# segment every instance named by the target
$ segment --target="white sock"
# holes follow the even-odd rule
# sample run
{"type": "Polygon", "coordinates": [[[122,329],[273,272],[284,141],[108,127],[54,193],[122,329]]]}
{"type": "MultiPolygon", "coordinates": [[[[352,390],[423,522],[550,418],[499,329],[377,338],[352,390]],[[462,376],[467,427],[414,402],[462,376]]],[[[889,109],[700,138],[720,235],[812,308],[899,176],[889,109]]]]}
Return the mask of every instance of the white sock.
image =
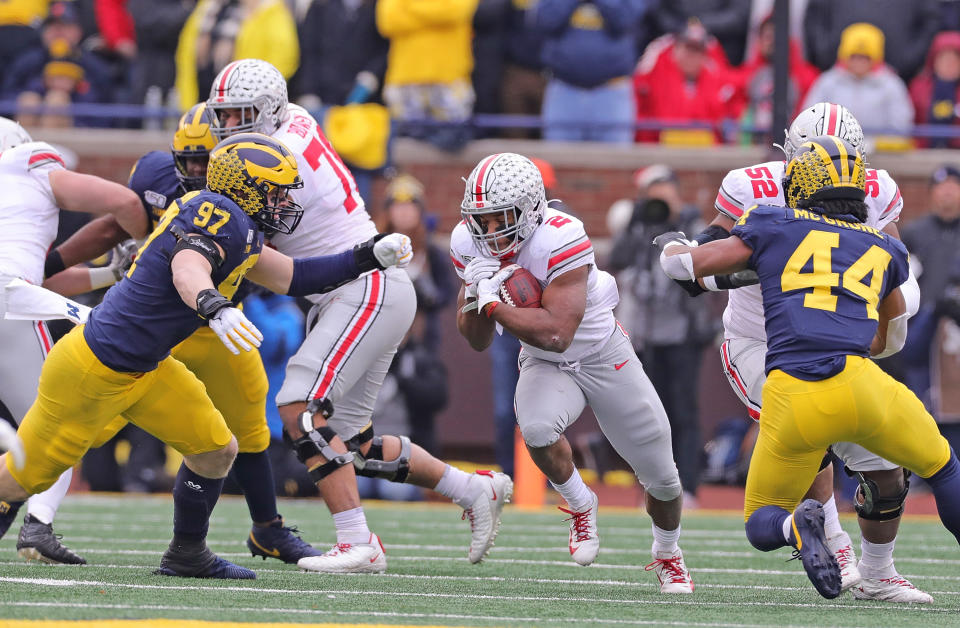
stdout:
{"type": "Polygon", "coordinates": [[[792,546],[793,544],[791,540],[793,518],[793,514],[790,514],[784,521],[782,525],[782,532],[785,540],[787,544],[792,546]]]}
{"type": "Polygon", "coordinates": [[[471,491],[469,491],[469,483],[472,476],[460,469],[447,465],[443,475],[434,490],[455,502],[454,503],[463,508],[468,508],[473,501],[473,496],[471,491]]]}
{"type": "Polygon", "coordinates": [[[895,540],[888,543],[875,544],[861,538],[861,560],[858,566],[862,571],[865,577],[880,578],[889,578],[895,576],[896,572],[893,561],[893,556],[895,540]]]}
{"type": "Polygon", "coordinates": [[[681,529],[680,525],[674,530],[669,531],[661,529],[652,523],[652,527],[654,539],[652,547],[653,554],[658,554],[662,553],[671,554],[675,553],[678,549],[678,542],[680,535],[681,529]]]}
{"type": "Polygon", "coordinates": [[[337,532],[337,542],[353,544],[367,543],[370,539],[371,532],[368,528],[364,512],[361,506],[356,508],[332,514],[333,521],[337,532]]]}
{"type": "Polygon", "coordinates": [[[822,504],[825,518],[824,531],[827,538],[833,537],[843,532],[839,519],[839,516],[834,496],[832,493],[830,498],[822,504]]]}
{"type": "Polygon", "coordinates": [[[562,484],[556,484],[551,481],[551,485],[556,489],[574,511],[580,512],[590,507],[592,503],[592,493],[583,481],[577,469],[575,467],[569,479],[562,484]]]}
{"type": "Polygon", "coordinates": [[[51,524],[58,508],[65,496],[71,483],[73,471],[72,467],[64,471],[55,483],[48,489],[29,498],[27,505],[27,513],[46,524],[51,524]]]}

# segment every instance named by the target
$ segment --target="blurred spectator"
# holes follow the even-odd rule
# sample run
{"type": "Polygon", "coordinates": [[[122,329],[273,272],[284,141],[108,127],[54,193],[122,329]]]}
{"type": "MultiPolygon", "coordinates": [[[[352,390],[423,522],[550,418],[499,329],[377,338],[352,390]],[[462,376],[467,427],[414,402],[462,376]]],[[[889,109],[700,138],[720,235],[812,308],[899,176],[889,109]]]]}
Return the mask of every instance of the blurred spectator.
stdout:
{"type": "MultiPolygon", "coordinates": [[[[542,35],[534,26],[535,0],[511,0],[506,29],[506,57],[501,88],[502,112],[506,114],[539,116],[541,111],[546,81],[541,58],[542,44],[542,35]]],[[[504,131],[503,136],[518,138],[537,138],[541,135],[537,129],[524,130],[516,129],[504,131]]]]}
{"type": "Polygon", "coordinates": [[[699,422],[698,389],[699,374],[704,348],[714,337],[716,329],[708,308],[710,303],[702,297],[692,300],[680,286],[662,274],[659,265],[659,250],[651,244],[654,237],[667,231],[699,232],[703,226],[699,208],[682,203],[676,176],[669,167],[657,164],[637,172],[636,181],[639,190],[630,224],[615,242],[609,261],[610,271],[619,272],[618,283],[621,287],[621,309],[618,316],[625,324],[638,355],[663,404],[671,424],[674,454],[687,502],[695,498],[700,477],[702,443],[699,422]]]}
{"type": "Polygon", "coordinates": [[[108,126],[110,121],[80,118],[75,119],[64,111],[39,114],[28,109],[43,106],[62,108],[74,103],[101,103],[110,101],[110,72],[106,64],[94,54],[83,49],[80,45],[83,33],[79,23],[77,9],[73,2],[53,2],[41,29],[42,48],[29,50],[17,57],[5,73],[3,91],[4,97],[17,99],[20,122],[26,126],[66,127],[71,126],[108,126]]]}
{"type": "MultiPolygon", "coordinates": [[[[915,112],[915,120],[917,124],[956,125],[960,119],[958,115],[960,104],[960,32],[956,31],[940,32],[935,38],[928,54],[924,70],[911,83],[909,89],[915,112]]],[[[918,140],[919,146],[942,148],[948,147],[956,148],[960,147],[960,138],[931,138],[918,140]]]]}
{"type": "Polygon", "coordinates": [[[106,49],[129,61],[135,58],[137,54],[137,46],[133,19],[128,9],[128,0],[94,0],[97,25],[99,33],[103,39],[106,49]]]}
{"type": "Polygon", "coordinates": [[[433,224],[435,217],[426,213],[423,185],[411,175],[398,175],[387,185],[385,210],[380,231],[384,233],[397,232],[410,236],[415,253],[414,259],[406,269],[413,282],[417,298],[418,313],[424,315],[417,333],[420,343],[430,350],[437,350],[440,344],[441,330],[440,314],[442,310],[455,301],[458,286],[450,266],[446,249],[435,242],[433,224]]]}
{"type": "MultiPolygon", "coordinates": [[[[758,28],[762,22],[766,20],[773,14],[776,0],[751,0],[750,27],[748,32],[745,59],[751,58],[755,51],[759,34],[758,28]]],[[[807,4],[809,0],[788,0],[789,8],[789,23],[788,28],[791,39],[795,39],[801,55],[806,60],[803,37],[803,22],[807,4]]]]}
{"type": "MultiPolygon", "coordinates": [[[[633,80],[637,98],[637,117],[639,121],[651,120],[680,123],[685,122],[701,122],[718,123],[733,114],[732,109],[736,78],[726,64],[724,53],[716,41],[697,20],[692,19],[679,34],[663,36],[652,42],[638,64],[633,80]]],[[[635,138],[639,141],[656,141],[660,134],[656,131],[638,131],[635,138]]]]}
{"type": "Polygon", "coordinates": [[[673,33],[681,31],[690,18],[696,18],[720,43],[730,64],[739,65],[743,62],[749,27],[749,19],[751,7],[751,0],[664,0],[657,11],[657,19],[662,32],[673,33]]]}
{"type": "Polygon", "coordinates": [[[201,0],[188,18],[180,34],[176,52],[176,86],[181,109],[185,111],[208,95],[214,78],[232,60],[248,58],[262,59],[272,64],[289,80],[300,64],[300,53],[295,20],[283,0],[201,0]]]}
{"type": "Polygon", "coordinates": [[[854,114],[868,136],[883,133],[908,134],[912,128],[914,112],[908,91],[903,81],[884,61],[884,33],[870,23],[856,23],[844,29],[834,66],[819,77],[807,93],[803,106],[807,107],[818,102],[830,102],[842,104],[854,114]]]}
{"type": "Polygon", "coordinates": [[[16,57],[31,50],[40,50],[43,45],[39,35],[38,28],[47,13],[48,5],[47,0],[21,0],[15,1],[0,2],[0,68],[9,68],[16,57]]]}
{"type": "Polygon", "coordinates": [[[380,92],[386,68],[388,43],[376,29],[375,0],[313,0],[299,28],[299,36],[301,56],[304,61],[292,83],[292,92],[295,100],[310,111],[317,111],[323,106],[380,101],[380,92]]]}
{"type": "Polygon", "coordinates": [[[809,0],[804,19],[804,40],[807,59],[822,70],[828,69],[835,60],[835,52],[845,29],[855,23],[868,22],[876,26],[885,34],[888,44],[886,52],[887,61],[905,81],[909,81],[922,65],[931,42],[936,32],[941,29],[938,8],[938,0],[872,0],[868,2],[837,2],[833,0],[809,0]]]}
{"type": "MultiPolygon", "coordinates": [[[[503,78],[506,49],[507,21],[511,0],[480,0],[473,22],[474,29],[473,54],[475,60],[472,76],[472,83],[476,98],[474,112],[480,114],[501,114],[501,86],[503,78]]],[[[495,129],[479,129],[478,137],[488,137],[495,134],[495,129]]]]}
{"type": "Polygon", "coordinates": [[[383,36],[390,40],[384,91],[384,99],[394,119],[405,124],[404,134],[428,141],[446,150],[458,150],[470,139],[470,130],[466,125],[473,111],[475,96],[470,79],[474,61],[472,49],[472,22],[479,0],[378,0],[376,8],[377,26],[383,36]]]}
{"type": "Polygon", "coordinates": [[[931,348],[940,312],[943,308],[943,302],[957,265],[960,248],[960,169],[952,165],[943,165],[934,172],[930,180],[930,212],[907,225],[901,230],[901,239],[911,253],[911,264],[915,265],[920,289],[921,310],[909,320],[909,332],[905,348],[893,358],[894,373],[930,407],[930,370],[931,348]]]}
{"type": "Polygon", "coordinates": [[[137,45],[137,54],[132,70],[131,101],[135,103],[144,103],[148,89],[155,86],[159,91],[159,100],[166,101],[174,85],[176,73],[175,58],[178,36],[194,5],[190,0],[128,0],[128,9],[132,17],[137,45]]]}
{"type": "MultiPolygon", "coordinates": [[[[771,13],[758,26],[757,43],[749,60],[738,69],[739,79],[739,89],[737,109],[741,110],[740,117],[741,125],[770,129],[767,138],[780,134],[780,130],[772,130],[773,114],[774,72],[773,63],[775,36],[775,28],[771,13]]],[[[797,111],[807,91],[819,74],[818,70],[803,59],[798,41],[791,38],[789,44],[788,111],[797,111]]]]}
{"type": "Polygon", "coordinates": [[[939,29],[942,31],[960,31],[960,0],[939,0],[938,6],[939,10],[939,29]]]}
{"type": "Polygon", "coordinates": [[[542,56],[545,67],[551,74],[544,96],[542,112],[545,139],[561,141],[594,141],[628,143],[632,141],[636,107],[630,83],[630,75],[635,65],[637,29],[647,5],[643,0],[538,0],[535,11],[536,24],[544,36],[542,56]]]}
{"type": "MultiPolygon", "coordinates": [[[[504,473],[514,476],[514,456],[515,432],[517,424],[514,406],[514,397],[519,376],[518,359],[521,348],[519,340],[507,331],[502,329],[502,333],[494,333],[490,348],[494,419],[494,451],[496,462],[504,473]]],[[[537,167],[541,174],[545,190],[545,198],[551,199],[556,190],[557,181],[555,172],[551,164],[543,159],[533,158],[531,160],[537,167]]],[[[568,207],[561,207],[555,202],[551,205],[571,214],[568,207]]]]}

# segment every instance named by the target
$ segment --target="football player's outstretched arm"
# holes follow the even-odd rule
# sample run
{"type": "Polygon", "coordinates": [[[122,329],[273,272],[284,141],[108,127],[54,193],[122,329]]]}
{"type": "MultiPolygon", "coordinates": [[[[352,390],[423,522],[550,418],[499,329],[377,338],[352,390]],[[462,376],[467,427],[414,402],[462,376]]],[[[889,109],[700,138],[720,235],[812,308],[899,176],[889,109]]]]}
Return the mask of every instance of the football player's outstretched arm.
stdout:
{"type": "Polygon", "coordinates": [[[132,237],[138,239],[146,236],[149,229],[149,220],[136,193],[124,186],[98,177],[65,170],[55,170],[49,173],[49,179],[58,207],[70,211],[90,213],[100,216],[107,214],[113,215],[122,229],[132,237]]]}
{"type": "Polygon", "coordinates": [[[582,320],[586,309],[587,282],[589,266],[580,266],[557,277],[547,285],[541,294],[541,308],[516,308],[499,302],[490,313],[490,318],[499,323],[518,338],[526,343],[547,351],[561,353],[569,347],[582,320]]]}
{"type": "Polygon", "coordinates": [[[395,234],[379,235],[342,253],[324,256],[294,259],[268,247],[264,247],[256,264],[247,274],[247,278],[279,294],[287,294],[293,296],[303,296],[328,292],[370,271],[383,270],[390,266],[406,267],[413,257],[410,239],[405,235],[395,234]]]}
{"type": "Polygon", "coordinates": [[[661,266],[666,274],[673,279],[693,280],[704,276],[730,274],[746,269],[752,250],[739,238],[735,236],[694,247],[691,242],[682,238],[682,233],[662,247],[660,259],[661,266]]]}
{"type": "MultiPolygon", "coordinates": [[[[66,240],[48,253],[45,268],[45,277],[51,277],[67,268],[88,260],[94,259],[110,251],[113,247],[130,238],[129,234],[120,226],[115,216],[109,214],[90,221],[74,233],[66,240]]],[[[140,211],[143,213],[142,205],[140,211]]]]}

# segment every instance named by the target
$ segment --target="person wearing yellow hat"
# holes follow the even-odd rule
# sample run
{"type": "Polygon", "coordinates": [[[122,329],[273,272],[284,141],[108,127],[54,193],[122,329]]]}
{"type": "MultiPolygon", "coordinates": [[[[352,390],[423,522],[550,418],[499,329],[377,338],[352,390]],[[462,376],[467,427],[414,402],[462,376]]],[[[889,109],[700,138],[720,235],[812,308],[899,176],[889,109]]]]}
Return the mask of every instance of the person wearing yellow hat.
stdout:
{"type": "Polygon", "coordinates": [[[808,107],[818,102],[831,102],[841,104],[849,109],[860,122],[867,135],[886,134],[907,135],[913,126],[914,110],[906,86],[903,81],[884,61],[886,39],[883,31],[873,24],[859,21],[846,27],[841,34],[836,63],[816,80],[807,93],[803,107],[808,107]]]}

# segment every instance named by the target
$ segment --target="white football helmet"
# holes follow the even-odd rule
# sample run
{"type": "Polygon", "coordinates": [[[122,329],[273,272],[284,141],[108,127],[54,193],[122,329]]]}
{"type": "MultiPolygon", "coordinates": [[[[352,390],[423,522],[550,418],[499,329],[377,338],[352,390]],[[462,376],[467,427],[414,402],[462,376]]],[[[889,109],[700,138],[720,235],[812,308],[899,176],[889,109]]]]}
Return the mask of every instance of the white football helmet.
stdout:
{"type": "Polygon", "coordinates": [[[827,102],[819,102],[805,109],[795,118],[789,129],[785,131],[785,142],[782,148],[785,154],[787,163],[792,160],[800,146],[805,142],[815,137],[826,135],[832,135],[844,139],[861,152],[865,160],[864,136],[860,124],[850,111],[844,106],[827,102]]]}
{"type": "Polygon", "coordinates": [[[18,122],[4,117],[0,117],[0,151],[2,151],[26,143],[33,142],[32,138],[18,122]]]}
{"type": "Polygon", "coordinates": [[[221,126],[211,129],[216,138],[220,140],[240,132],[255,132],[271,135],[278,129],[286,113],[288,102],[287,83],[280,71],[268,62],[258,59],[243,59],[230,63],[220,71],[213,83],[207,105],[221,121],[221,126]],[[241,123],[230,127],[223,127],[223,110],[240,109],[242,116],[241,123]]]}
{"type": "Polygon", "coordinates": [[[495,257],[503,258],[515,253],[540,224],[547,204],[541,173],[534,163],[525,157],[514,153],[498,153],[482,159],[465,180],[465,192],[461,207],[461,214],[474,242],[495,257]],[[499,220],[501,227],[491,232],[487,233],[487,224],[490,219],[499,220]]]}

